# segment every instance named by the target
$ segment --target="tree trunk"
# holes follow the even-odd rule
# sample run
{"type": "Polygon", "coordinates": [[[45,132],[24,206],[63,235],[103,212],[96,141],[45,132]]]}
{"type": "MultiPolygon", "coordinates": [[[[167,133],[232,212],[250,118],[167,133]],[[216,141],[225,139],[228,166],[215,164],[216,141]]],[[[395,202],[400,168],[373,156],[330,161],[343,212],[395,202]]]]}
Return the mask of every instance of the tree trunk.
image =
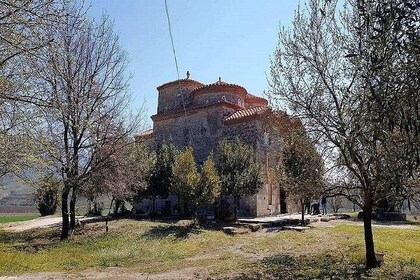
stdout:
{"type": "Polygon", "coordinates": [[[186,201],[183,201],[183,216],[187,218],[191,217],[188,205],[186,201]]]}
{"type": "Polygon", "coordinates": [[[111,213],[112,207],[115,199],[113,198],[115,197],[112,197],[108,213],[106,218],[105,229],[107,234],[109,230],[108,226],[109,218],[109,217],[111,213]]]}
{"type": "Polygon", "coordinates": [[[237,205],[238,197],[236,196],[234,196],[234,222],[238,221],[237,220],[237,205]]]}
{"type": "Polygon", "coordinates": [[[183,205],[180,199],[178,197],[177,202],[178,218],[181,219],[183,217],[182,212],[183,212],[182,205],[183,205]]]}
{"type": "Polygon", "coordinates": [[[194,224],[200,223],[198,221],[198,205],[197,203],[193,204],[195,205],[193,212],[194,218],[193,216],[194,224]]]}
{"type": "Polygon", "coordinates": [[[63,240],[68,239],[69,227],[69,221],[68,202],[69,189],[64,189],[62,193],[62,198],[61,196],[62,201],[61,205],[62,211],[62,221],[61,240],[63,240]]]}
{"type": "Polygon", "coordinates": [[[374,243],[372,229],[372,223],[371,225],[372,217],[372,206],[368,205],[366,205],[363,209],[364,232],[365,243],[366,253],[366,269],[370,269],[373,268],[378,267],[378,263],[376,259],[374,247],[374,243]]]}
{"type": "Polygon", "coordinates": [[[152,221],[155,221],[156,217],[156,199],[157,198],[153,197],[152,202],[152,221]]]}
{"type": "Polygon", "coordinates": [[[121,201],[121,200],[117,198],[118,199],[115,199],[114,215],[114,217],[117,217],[118,215],[118,211],[120,207],[121,201]]]}
{"type": "Polygon", "coordinates": [[[301,218],[301,225],[304,226],[305,226],[304,214],[305,212],[305,201],[303,200],[301,200],[301,213],[302,211],[301,218]]]}
{"type": "Polygon", "coordinates": [[[75,215],[76,196],[76,187],[73,187],[73,190],[70,202],[70,228],[71,230],[75,229],[76,222],[75,215]]]}

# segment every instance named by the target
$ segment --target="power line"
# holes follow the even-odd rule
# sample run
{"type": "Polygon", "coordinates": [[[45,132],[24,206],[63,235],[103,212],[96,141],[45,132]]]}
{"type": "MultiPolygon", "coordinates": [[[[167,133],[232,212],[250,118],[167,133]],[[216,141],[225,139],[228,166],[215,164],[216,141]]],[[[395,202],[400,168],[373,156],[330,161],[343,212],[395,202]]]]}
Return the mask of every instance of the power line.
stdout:
{"type": "Polygon", "coordinates": [[[178,63],[175,48],[173,38],[171,25],[169,13],[168,9],[167,0],[164,0],[165,4],[165,8],[167,19],[169,31],[170,38],[172,46],[172,49],[174,57],[177,74],[178,81],[180,78],[178,63]]]}
{"type": "MultiPolygon", "coordinates": [[[[167,2],[167,0],[164,0],[165,4],[165,8],[168,25],[169,32],[174,58],[177,75],[179,91],[179,96],[180,94],[183,109],[185,118],[187,115],[186,109],[185,105],[184,96],[181,85],[179,70],[177,57],[176,54],[175,48],[172,31],[171,24],[168,7],[167,2]]],[[[191,132],[189,128],[188,130],[189,139],[190,145],[191,143],[191,132]]]]}

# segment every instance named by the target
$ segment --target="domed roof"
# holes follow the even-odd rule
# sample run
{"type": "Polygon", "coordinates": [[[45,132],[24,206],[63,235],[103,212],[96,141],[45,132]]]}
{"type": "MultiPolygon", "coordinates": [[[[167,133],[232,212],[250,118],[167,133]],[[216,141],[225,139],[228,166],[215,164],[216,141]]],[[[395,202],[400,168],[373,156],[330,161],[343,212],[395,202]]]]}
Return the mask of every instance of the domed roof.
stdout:
{"type": "Polygon", "coordinates": [[[177,86],[180,84],[184,86],[188,85],[191,86],[198,88],[203,86],[203,84],[197,81],[187,78],[185,79],[181,79],[169,82],[168,82],[157,87],[157,90],[160,91],[164,89],[165,88],[173,86],[177,86]]]}
{"type": "Polygon", "coordinates": [[[254,104],[259,104],[268,105],[268,100],[264,98],[253,95],[248,93],[245,97],[245,102],[250,106],[252,106],[254,104]]]}
{"type": "Polygon", "coordinates": [[[223,92],[225,91],[230,92],[241,93],[245,95],[247,94],[247,90],[243,87],[236,84],[230,84],[223,81],[222,81],[220,77],[219,76],[219,80],[214,83],[213,83],[199,87],[192,91],[192,94],[196,95],[199,94],[217,92],[223,92]]]}

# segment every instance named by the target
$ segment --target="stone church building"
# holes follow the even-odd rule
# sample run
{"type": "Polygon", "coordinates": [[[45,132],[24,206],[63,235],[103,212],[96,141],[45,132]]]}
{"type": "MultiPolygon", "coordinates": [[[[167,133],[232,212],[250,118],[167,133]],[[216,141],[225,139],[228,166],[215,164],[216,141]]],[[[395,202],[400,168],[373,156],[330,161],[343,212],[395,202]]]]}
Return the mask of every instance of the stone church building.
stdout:
{"type": "Polygon", "coordinates": [[[260,162],[262,169],[263,186],[257,194],[250,197],[241,198],[238,212],[239,216],[262,216],[278,214],[287,212],[286,198],[277,181],[270,176],[270,170],[275,167],[279,160],[270,152],[274,146],[278,145],[277,150],[281,149],[281,127],[273,126],[272,116],[276,114],[269,106],[266,99],[251,94],[241,85],[226,83],[220,79],[216,82],[207,85],[189,78],[188,72],[187,78],[166,83],[157,87],[158,95],[158,104],[157,113],[151,117],[153,121],[153,129],[141,133],[136,136],[136,141],[150,141],[155,147],[164,141],[171,141],[178,149],[187,146],[193,146],[196,162],[200,164],[205,161],[210,152],[216,148],[222,139],[238,139],[254,148],[256,159],[260,162]]]}

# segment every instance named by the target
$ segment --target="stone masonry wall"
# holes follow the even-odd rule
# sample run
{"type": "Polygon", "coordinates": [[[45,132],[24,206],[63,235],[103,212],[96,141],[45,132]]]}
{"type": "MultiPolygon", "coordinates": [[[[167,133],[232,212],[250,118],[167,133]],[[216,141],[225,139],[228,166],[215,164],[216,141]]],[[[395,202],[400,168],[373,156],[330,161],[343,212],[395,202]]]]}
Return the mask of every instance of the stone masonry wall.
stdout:
{"type": "Polygon", "coordinates": [[[264,124],[260,117],[252,120],[230,125],[223,128],[223,137],[229,139],[233,139],[237,138],[243,142],[253,147],[254,149],[256,160],[260,163],[261,167],[264,184],[257,194],[241,201],[241,208],[244,213],[249,212],[256,216],[260,216],[278,214],[280,210],[280,192],[276,183],[269,180],[267,173],[267,167],[274,165],[274,159],[271,158],[270,153],[269,146],[264,143],[264,124]]]}
{"type": "Polygon", "coordinates": [[[184,107],[187,108],[191,106],[193,101],[190,92],[197,87],[193,85],[188,86],[183,84],[180,91],[180,86],[176,84],[172,86],[159,91],[158,96],[158,107],[157,111],[160,115],[160,113],[167,113],[169,112],[183,109],[184,107]]]}
{"type": "Polygon", "coordinates": [[[157,121],[154,124],[154,138],[156,143],[160,143],[165,140],[173,143],[178,149],[191,145],[194,149],[196,162],[201,162],[205,161],[210,152],[216,148],[219,142],[223,137],[221,128],[224,115],[234,110],[222,105],[220,106],[204,108],[190,115],[181,115],[175,118],[157,121]]]}
{"type": "Polygon", "coordinates": [[[242,107],[244,106],[244,98],[234,93],[226,92],[218,92],[216,93],[212,93],[200,94],[194,97],[194,101],[193,101],[195,105],[203,105],[211,103],[213,103],[221,101],[227,101],[242,107]]]}

